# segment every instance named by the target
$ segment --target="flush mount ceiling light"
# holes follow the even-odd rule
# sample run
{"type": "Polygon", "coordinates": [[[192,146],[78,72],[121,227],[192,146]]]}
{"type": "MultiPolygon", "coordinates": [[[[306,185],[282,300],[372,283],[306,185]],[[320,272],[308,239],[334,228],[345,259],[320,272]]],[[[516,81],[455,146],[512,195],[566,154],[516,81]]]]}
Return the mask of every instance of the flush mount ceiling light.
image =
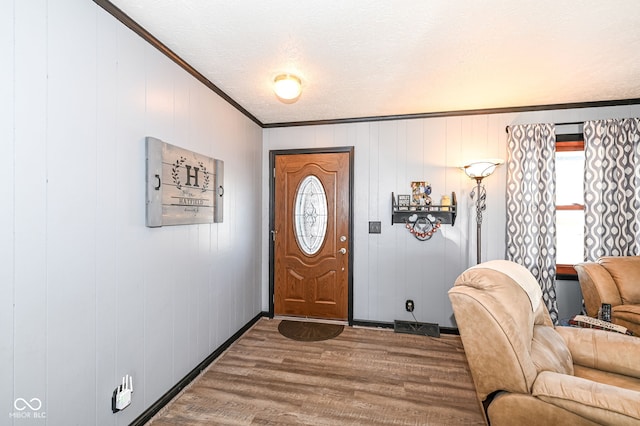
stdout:
{"type": "Polygon", "coordinates": [[[297,76],[290,74],[281,74],[276,76],[274,80],[274,90],[276,94],[281,100],[285,101],[295,101],[300,96],[301,92],[301,80],[297,76]]]}

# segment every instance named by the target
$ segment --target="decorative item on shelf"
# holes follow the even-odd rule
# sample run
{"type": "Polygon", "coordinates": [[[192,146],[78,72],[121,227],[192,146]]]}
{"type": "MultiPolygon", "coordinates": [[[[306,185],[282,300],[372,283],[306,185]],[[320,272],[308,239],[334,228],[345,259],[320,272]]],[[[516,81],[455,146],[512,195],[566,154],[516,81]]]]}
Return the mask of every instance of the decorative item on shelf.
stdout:
{"type": "Polygon", "coordinates": [[[411,196],[409,195],[399,195],[397,196],[398,200],[398,210],[404,211],[408,211],[410,206],[410,202],[411,196]]]}
{"type": "Polygon", "coordinates": [[[429,210],[429,206],[431,206],[432,202],[430,195],[432,191],[431,185],[427,182],[423,181],[411,181],[412,197],[412,202],[416,207],[417,210],[429,210]]]}
{"type": "Polygon", "coordinates": [[[416,218],[407,218],[406,221],[405,226],[415,238],[421,241],[425,241],[431,239],[434,233],[440,228],[441,224],[440,220],[431,215],[421,216],[414,215],[416,218]]]}
{"type": "Polygon", "coordinates": [[[446,195],[443,195],[441,198],[441,202],[442,210],[445,211],[449,211],[451,203],[451,199],[450,196],[446,195]]]}
{"type": "Polygon", "coordinates": [[[483,178],[490,176],[495,170],[497,166],[504,162],[501,160],[484,160],[482,161],[474,162],[467,165],[462,168],[467,175],[467,176],[476,181],[476,187],[470,194],[471,198],[476,198],[476,232],[477,230],[476,244],[477,264],[481,264],[481,228],[483,211],[486,210],[486,190],[482,182],[483,178]]]}

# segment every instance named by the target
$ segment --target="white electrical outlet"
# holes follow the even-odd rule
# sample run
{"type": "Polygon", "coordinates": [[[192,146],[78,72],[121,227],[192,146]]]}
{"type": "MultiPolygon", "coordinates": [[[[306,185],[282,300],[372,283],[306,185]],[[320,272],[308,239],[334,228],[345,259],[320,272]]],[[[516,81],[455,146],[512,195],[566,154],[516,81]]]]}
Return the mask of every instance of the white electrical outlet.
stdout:
{"type": "Polygon", "coordinates": [[[112,400],[112,409],[113,413],[120,411],[130,405],[133,391],[133,387],[132,376],[127,375],[123,377],[122,384],[115,389],[113,393],[112,400]]]}

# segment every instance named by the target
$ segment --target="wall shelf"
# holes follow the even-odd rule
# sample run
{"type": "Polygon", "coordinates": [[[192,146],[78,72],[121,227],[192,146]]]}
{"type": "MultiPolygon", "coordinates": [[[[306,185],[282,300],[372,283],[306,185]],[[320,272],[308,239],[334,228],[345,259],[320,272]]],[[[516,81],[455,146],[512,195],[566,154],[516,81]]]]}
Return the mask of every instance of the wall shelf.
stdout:
{"type": "Polygon", "coordinates": [[[424,241],[429,240],[442,224],[446,224],[455,225],[457,210],[457,199],[454,191],[451,195],[451,206],[438,205],[422,206],[398,206],[395,195],[392,191],[392,209],[391,214],[392,224],[404,224],[411,234],[419,240],[424,241]]]}

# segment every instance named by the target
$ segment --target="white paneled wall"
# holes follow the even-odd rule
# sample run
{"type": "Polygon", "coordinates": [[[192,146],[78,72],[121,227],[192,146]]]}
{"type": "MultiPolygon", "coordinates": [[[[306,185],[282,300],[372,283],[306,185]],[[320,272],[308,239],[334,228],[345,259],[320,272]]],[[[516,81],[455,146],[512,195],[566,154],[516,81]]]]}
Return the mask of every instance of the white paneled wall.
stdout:
{"type": "MultiPolygon", "coordinates": [[[[583,109],[314,126],[262,130],[89,0],[8,1],[0,5],[0,137],[0,260],[0,423],[18,425],[26,420],[12,415],[16,398],[41,399],[40,418],[30,417],[29,424],[65,425],[72,424],[124,425],[129,423],[252,318],[268,306],[268,150],[341,146],[355,146],[354,219],[354,315],[357,320],[386,321],[411,318],[404,310],[404,299],[414,298],[418,320],[455,326],[446,292],[459,273],[475,262],[473,206],[468,197],[473,184],[457,167],[475,158],[506,157],[506,124],[640,116],[640,106],[583,109]],[[225,203],[223,224],[145,228],[144,136],[150,136],[225,161],[225,203]],[[435,201],[455,190],[460,210],[455,226],[445,226],[428,242],[418,242],[400,225],[390,225],[390,192],[408,193],[411,180],[430,180],[435,201]],[[134,375],[135,389],[132,406],[119,414],[110,413],[111,393],[124,374],[134,375]],[[382,221],[382,234],[368,235],[368,221],[382,221]]],[[[488,207],[484,223],[483,251],[485,260],[504,256],[504,191],[506,171],[503,167],[487,180],[488,207]]]]}
{"type": "MultiPolygon", "coordinates": [[[[15,116],[14,105],[15,96],[14,77],[14,66],[7,66],[13,63],[13,59],[3,59],[3,64],[0,68],[0,160],[0,208],[0,285],[0,415],[4,423],[9,413],[13,411],[15,381],[11,366],[13,366],[15,357],[14,344],[14,313],[13,308],[15,297],[15,286],[13,285],[15,273],[15,231],[14,227],[15,215],[14,211],[15,201],[14,183],[15,163],[14,158],[16,150],[15,144],[11,142],[14,136],[14,120],[15,116]]],[[[4,2],[0,15],[0,50],[4,58],[14,58],[15,46],[14,13],[15,8],[13,2],[4,2]]]]}
{"type": "Polygon", "coordinates": [[[129,423],[261,311],[260,242],[261,161],[262,129],[90,1],[70,0],[57,2],[13,0],[0,5],[0,51],[5,61],[0,69],[0,193],[0,258],[0,424],[24,424],[26,418],[15,416],[14,400],[40,398],[43,407],[29,415],[29,424],[65,425],[74,424],[124,425],[129,423]],[[225,161],[225,193],[224,222],[220,224],[145,228],[145,136],[150,136],[225,161]],[[110,410],[111,393],[125,374],[133,374],[135,390],[131,407],[115,415],[110,410]]]}
{"type": "MultiPolygon", "coordinates": [[[[354,219],[354,319],[388,323],[396,319],[407,320],[413,318],[404,309],[405,299],[413,299],[416,305],[415,314],[419,321],[434,322],[447,327],[456,326],[447,292],[459,274],[476,262],[475,241],[476,235],[475,206],[469,196],[476,183],[465,176],[459,167],[475,159],[498,158],[505,160],[507,152],[505,126],[513,124],[547,122],[559,123],[591,119],[640,116],[640,105],[614,107],[449,117],[270,129],[264,129],[263,157],[268,158],[269,150],[347,146],[355,146],[354,219]],[[433,185],[433,201],[438,203],[442,195],[457,192],[459,211],[455,226],[443,225],[430,241],[417,241],[402,225],[391,225],[391,193],[410,193],[410,181],[427,180],[433,185]],[[368,221],[382,221],[382,234],[368,234],[368,221]]],[[[483,217],[482,260],[500,259],[505,257],[505,202],[506,166],[501,166],[484,183],[487,189],[487,209],[483,217]]],[[[263,241],[262,308],[268,310],[268,242],[263,241]]],[[[263,163],[263,228],[268,229],[268,165],[263,163]]],[[[576,299],[575,284],[565,290],[566,282],[558,285],[558,298],[569,297],[576,299]]],[[[575,300],[558,300],[561,306],[574,307],[580,304],[575,300]]],[[[565,312],[565,317],[579,312],[565,312]]]]}

